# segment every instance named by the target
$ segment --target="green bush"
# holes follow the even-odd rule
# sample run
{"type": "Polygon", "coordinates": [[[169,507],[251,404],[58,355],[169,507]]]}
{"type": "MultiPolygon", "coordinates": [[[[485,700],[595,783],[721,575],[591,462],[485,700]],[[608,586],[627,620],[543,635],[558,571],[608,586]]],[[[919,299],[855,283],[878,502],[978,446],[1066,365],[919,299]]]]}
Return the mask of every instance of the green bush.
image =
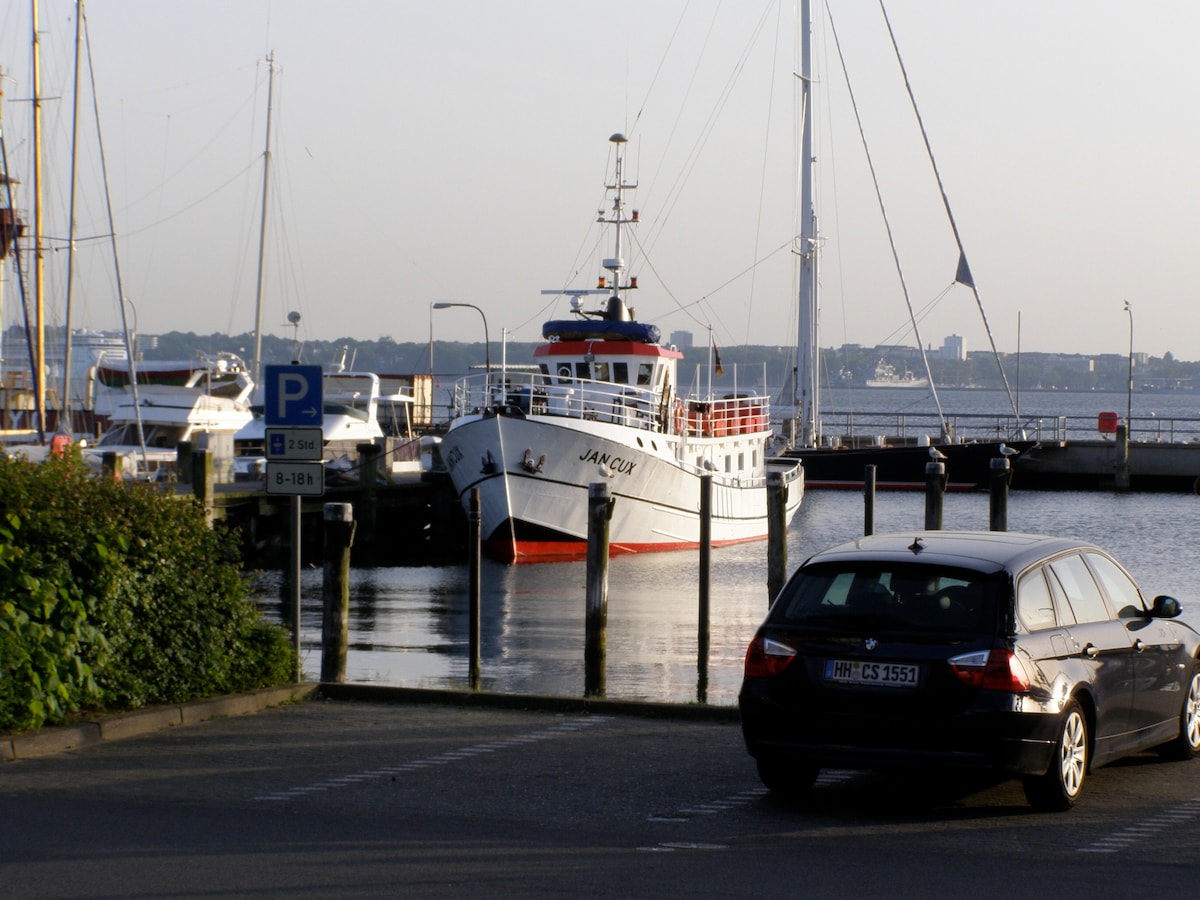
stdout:
{"type": "Polygon", "coordinates": [[[263,622],[240,575],[235,536],[208,526],[196,501],[163,494],[148,485],[130,485],[90,476],[77,453],[39,465],[0,458],[0,730],[55,723],[84,708],[124,709],[251,689],[286,682],[292,674],[291,646],[283,629],[263,622]]]}

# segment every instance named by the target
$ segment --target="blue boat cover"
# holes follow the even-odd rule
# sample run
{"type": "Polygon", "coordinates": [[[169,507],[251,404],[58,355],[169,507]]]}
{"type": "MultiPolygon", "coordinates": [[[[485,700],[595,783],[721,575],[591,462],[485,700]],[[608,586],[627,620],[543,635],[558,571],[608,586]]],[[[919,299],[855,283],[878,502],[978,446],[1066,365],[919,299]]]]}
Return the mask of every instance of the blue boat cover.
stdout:
{"type": "Polygon", "coordinates": [[[574,320],[550,320],[543,324],[543,339],[574,340],[599,340],[632,341],[644,343],[655,344],[660,340],[661,333],[659,327],[652,324],[633,321],[617,321],[602,319],[578,319],[574,320]]]}

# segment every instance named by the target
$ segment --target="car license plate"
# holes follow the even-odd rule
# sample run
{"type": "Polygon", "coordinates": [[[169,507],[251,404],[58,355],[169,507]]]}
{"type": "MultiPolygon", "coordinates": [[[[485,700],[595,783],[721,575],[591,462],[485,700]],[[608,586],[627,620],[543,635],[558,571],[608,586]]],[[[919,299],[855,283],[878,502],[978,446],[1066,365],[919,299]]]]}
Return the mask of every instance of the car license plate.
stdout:
{"type": "Polygon", "coordinates": [[[825,663],[824,678],[827,682],[850,684],[866,684],[893,687],[917,687],[920,669],[918,665],[885,662],[829,659],[825,663]]]}

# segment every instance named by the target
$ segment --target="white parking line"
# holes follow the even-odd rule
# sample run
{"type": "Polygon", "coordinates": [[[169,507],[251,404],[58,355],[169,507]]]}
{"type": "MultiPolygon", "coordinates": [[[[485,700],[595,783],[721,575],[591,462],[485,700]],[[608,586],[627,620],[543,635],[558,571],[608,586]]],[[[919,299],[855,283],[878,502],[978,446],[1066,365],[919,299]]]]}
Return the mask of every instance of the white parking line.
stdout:
{"type": "Polygon", "coordinates": [[[397,765],[379,767],[365,772],[336,776],[309,785],[289,787],[259,795],[252,799],[259,801],[284,801],[306,796],[311,793],[347,786],[444,765],[554,737],[576,733],[611,720],[611,716],[589,716],[553,725],[537,731],[500,741],[493,741],[469,746],[397,765]]]}
{"type": "Polygon", "coordinates": [[[1088,853],[1117,853],[1144,839],[1155,835],[1169,827],[1200,817],[1200,799],[1195,799],[1171,808],[1153,817],[1131,825],[1112,834],[1099,839],[1091,844],[1078,848],[1077,852],[1088,853]]]}

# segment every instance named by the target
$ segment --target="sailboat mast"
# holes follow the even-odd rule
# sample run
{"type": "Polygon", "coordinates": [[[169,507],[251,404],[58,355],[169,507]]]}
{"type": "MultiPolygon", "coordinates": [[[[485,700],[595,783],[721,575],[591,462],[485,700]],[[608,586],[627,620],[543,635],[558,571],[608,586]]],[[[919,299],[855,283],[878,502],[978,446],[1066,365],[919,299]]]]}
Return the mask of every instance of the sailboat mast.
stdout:
{"type": "Polygon", "coordinates": [[[74,430],[74,424],[71,420],[70,383],[72,359],[72,312],[76,241],[76,208],[78,169],[79,92],[83,11],[83,0],[77,0],[76,9],[72,110],[71,163],[69,197],[67,270],[64,326],[64,357],[61,394],[59,401],[59,419],[57,429],[58,433],[71,434],[74,430]]]}
{"type": "Polygon", "coordinates": [[[40,38],[38,24],[38,0],[31,0],[33,115],[32,119],[33,155],[34,230],[35,324],[35,343],[33,357],[31,361],[31,373],[35,389],[35,411],[39,436],[44,438],[45,426],[45,395],[44,376],[45,372],[44,277],[44,262],[42,200],[42,175],[40,60],[40,38]]]}
{"type": "Polygon", "coordinates": [[[272,50],[267,60],[269,72],[265,143],[263,157],[263,176],[259,250],[257,268],[256,306],[254,354],[251,369],[255,383],[260,383],[263,315],[264,273],[270,174],[273,97],[273,88],[275,71],[274,54],[272,50]]]}
{"type": "Polygon", "coordinates": [[[800,35],[799,108],[800,142],[799,148],[800,186],[799,275],[798,358],[797,362],[801,387],[798,412],[802,431],[800,438],[802,446],[817,446],[820,442],[820,367],[819,306],[817,272],[818,236],[813,193],[813,175],[815,163],[812,147],[813,92],[812,61],[812,29],[809,0],[800,0],[800,35]]]}

